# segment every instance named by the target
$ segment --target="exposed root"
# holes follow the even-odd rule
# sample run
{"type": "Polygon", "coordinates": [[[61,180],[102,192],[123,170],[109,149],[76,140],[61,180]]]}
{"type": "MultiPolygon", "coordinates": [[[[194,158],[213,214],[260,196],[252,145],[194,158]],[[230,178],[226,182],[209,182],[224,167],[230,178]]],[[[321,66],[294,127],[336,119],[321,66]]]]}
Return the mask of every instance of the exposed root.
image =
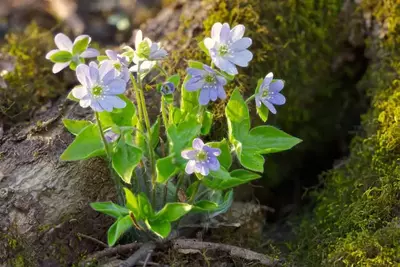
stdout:
{"type": "Polygon", "coordinates": [[[119,267],[132,267],[136,265],[136,263],[137,263],[145,257],[146,257],[146,264],[149,259],[146,256],[152,255],[151,254],[156,247],[156,244],[152,242],[149,243],[146,243],[141,246],[136,252],[125,261],[119,265],[121,266],[119,267]]]}
{"type": "Polygon", "coordinates": [[[191,239],[178,239],[172,241],[173,248],[178,250],[183,249],[187,251],[193,250],[193,252],[200,250],[211,250],[228,252],[232,256],[237,257],[251,261],[256,261],[267,266],[277,266],[279,263],[279,261],[262,254],[246,249],[235,246],[217,243],[208,242],[204,242],[191,239]]]}

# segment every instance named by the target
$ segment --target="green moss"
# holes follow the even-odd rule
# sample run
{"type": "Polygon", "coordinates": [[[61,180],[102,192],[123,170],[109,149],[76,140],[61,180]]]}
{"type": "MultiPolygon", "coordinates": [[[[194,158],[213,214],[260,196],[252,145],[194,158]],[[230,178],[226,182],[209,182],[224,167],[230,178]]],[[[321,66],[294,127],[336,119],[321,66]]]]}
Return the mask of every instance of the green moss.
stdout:
{"type": "Polygon", "coordinates": [[[329,172],[322,177],[325,185],[323,190],[314,193],[317,200],[317,205],[314,213],[308,218],[304,219],[299,231],[298,242],[294,254],[295,262],[302,262],[301,266],[400,266],[400,229],[398,220],[400,207],[400,96],[400,7],[395,0],[389,1],[364,1],[362,8],[371,12],[379,23],[389,22],[387,35],[384,39],[378,40],[371,38],[368,42],[368,49],[373,52],[376,57],[370,65],[368,71],[359,84],[359,88],[367,91],[372,98],[371,108],[367,114],[363,116],[363,133],[353,139],[350,156],[337,168],[329,172]]]}
{"type": "Polygon", "coordinates": [[[0,113],[8,119],[13,121],[27,118],[32,110],[41,106],[46,103],[49,99],[57,96],[65,90],[65,86],[55,74],[51,73],[52,63],[45,59],[46,53],[54,48],[54,41],[51,33],[40,28],[35,24],[31,24],[22,33],[11,33],[6,36],[6,42],[0,49],[2,61],[9,62],[14,65],[14,69],[1,75],[7,84],[7,88],[0,88],[0,113]]]}

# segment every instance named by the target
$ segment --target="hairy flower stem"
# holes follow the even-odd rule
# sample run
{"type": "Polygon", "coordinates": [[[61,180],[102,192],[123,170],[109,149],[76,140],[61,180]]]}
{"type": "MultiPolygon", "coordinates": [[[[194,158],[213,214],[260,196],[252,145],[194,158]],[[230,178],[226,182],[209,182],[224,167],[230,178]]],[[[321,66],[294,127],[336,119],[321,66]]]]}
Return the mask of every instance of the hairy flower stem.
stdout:
{"type": "Polygon", "coordinates": [[[199,182],[197,183],[196,184],[196,185],[194,189],[194,191],[192,195],[188,201],[189,204],[193,204],[194,201],[197,194],[199,190],[200,186],[201,183],[199,182]]]}
{"type": "Polygon", "coordinates": [[[165,130],[167,130],[170,122],[169,121],[167,117],[167,108],[166,110],[165,100],[163,96],[161,99],[161,109],[162,117],[165,128],[165,130]]]}
{"type": "Polygon", "coordinates": [[[109,145],[105,138],[103,129],[100,120],[99,113],[95,111],[96,122],[98,126],[100,135],[105,148],[106,153],[110,171],[111,177],[113,180],[115,184],[119,204],[123,205],[124,203],[124,199],[122,193],[122,185],[119,177],[115,175],[115,174],[112,167],[112,153],[110,149],[109,145]]]}
{"type": "Polygon", "coordinates": [[[138,67],[138,71],[137,80],[138,78],[139,95],[144,119],[149,142],[148,143],[149,156],[151,167],[151,172],[152,194],[152,198],[151,196],[153,207],[155,207],[156,189],[156,168],[154,152],[151,144],[152,144],[151,128],[150,121],[144,96],[144,92],[142,84],[142,80],[140,76],[141,71],[140,73],[141,62],[139,62],[138,67]]]}
{"type": "MultiPolygon", "coordinates": [[[[136,99],[138,112],[139,119],[138,124],[138,129],[139,134],[143,135],[143,137],[147,139],[147,138],[144,133],[143,128],[144,130],[143,123],[143,109],[140,95],[140,91],[138,87],[138,85],[135,78],[132,74],[130,74],[130,78],[132,83],[132,87],[134,91],[136,99]]],[[[146,180],[145,178],[143,181],[147,192],[150,193],[150,189],[146,180]]],[[[149,139],[145,142],[150,143],[149,139]]],[[[139,136],[141,135],[137,135],[137,137],[139,136]]]]}
{"type": "Polygon", "coordinates": [[[254,94],[248,98],[245,102],[247,104],[252,100],[255,98],[255,94],[254,94]]]}

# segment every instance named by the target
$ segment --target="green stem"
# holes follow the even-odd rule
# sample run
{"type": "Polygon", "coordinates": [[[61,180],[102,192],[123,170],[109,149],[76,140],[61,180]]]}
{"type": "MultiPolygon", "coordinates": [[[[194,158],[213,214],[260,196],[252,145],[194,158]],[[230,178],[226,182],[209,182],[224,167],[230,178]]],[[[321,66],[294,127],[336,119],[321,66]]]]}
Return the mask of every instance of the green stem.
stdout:
{"type": "Polygon", "coordinates": [[[167,78],[168,77],[168,73],[161,67],[158,65],[156,65],[157,69],[160,71],[161,71],[162,74],[167,78]]]}
{"type": "Polygon", "coordinates": [[[97,112],[95,112],[96,122],[98,126],[100,135],[104,146],[105,148],[106,154],[109,162],[110,160],[111,162],[112,157],[110,149],[108,143],[105,138],[104,133],[100,120],[99,113],[97,112]]]}
{"type": "Polygon", "coordinates": [[[196,196],[200,187],[200,183],[201,184],[199,181],[197,184],[196,182],[196,188],[195,186],[194,191],[192,195],[188,201],[189,204],[193,204],[194,200],[195,200],[195,196],[196,196]]]}
{"type": "Polygon", "coordinates": [[[254,99],[256,95],[254,94],[248,98],[245,102],[247,104],[252,100],[254,99]]]}
{"type": "Polygon", "coordinates": [[[172,124],[173,124],[173,110],[174,106],[171,102],[171,105],[170,103],[168,109],[169,113],[168,113],[169,115],[169,125],[172,124]]]}
{"type": "Polygon", "coordinates": [[[111,176],[115,184],[119,204],[122,205],[124,204],[124,198],[122,194],[122,186],[120,178],[116,176],[112,166],[112,151],[111,151],[108,143],[105,138],[103,129],[100,120],[99,113],[95,111],[96,122],[98,126],[100,135],[105,148],[106,154],[111,176]]]}
{"type": "Polygon", "coordinates": [[[138,76],[137,74],[138,79],[139,89],[139,93],[140,101],[142,106],[142,110],[144,118],[146,129],[148,137],[148,145],[149,155],[151,167],[151,171],[152,193],[152,203],[154,208],[155,208],[156,186],[156,174],[155,172],[156,168],[154,152],[151,144],[152,144],[151,130],[150,121],[144,96],[144,92],[142,85],[142,80],[140,76],[140,72],[141,62],[139,62],[138,67],[138,76]]]}
{"type": "Polygon", "coordinates": [[[162,117],[165,128],[166,129],[168,129],[169,123],[168,119],[167,118],[167,112],[165,104],[165,100],[163,96],[162,95],[161,102],[161,109],[162,117]]]}

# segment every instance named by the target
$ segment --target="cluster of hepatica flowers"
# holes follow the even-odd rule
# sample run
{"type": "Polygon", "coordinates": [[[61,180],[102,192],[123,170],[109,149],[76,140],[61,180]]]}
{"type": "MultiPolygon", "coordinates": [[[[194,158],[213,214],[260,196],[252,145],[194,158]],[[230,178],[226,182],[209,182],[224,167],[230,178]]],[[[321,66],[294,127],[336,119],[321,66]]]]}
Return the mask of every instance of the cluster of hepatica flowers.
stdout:
{"type": "MultiPolygon", "coordinates": [[[[72,96],[78,100],[81,107],[85,108],[90,107],[96,112],[111,112],[115,109],[123,109],[127,104],[119,96],[125,92],[130,80],[131,73],[138,75],[149,72],[165,58],[168,54],[159,43],[152,42],[149,38],[143,38],[142,32],[138,31],[135,40],[135,49],[125,47],[125,53],[120,54],[111,50],[106,50],[106,55],[102,57],[96,49],[89,47],[91,40],[90,36],[84,35],[78,36],[73,42],[65,35],[61,33],[55,36],[55,43],[58,49],[52,50],[45,57],[54,63],[53,73],[57,73],[68,67],[76,71],[76,77],[80,84],[72,89],[72,96]],[[85,59],[97,58],[99,62],[93,61],[85,65],[85,59]]],[[[227,97],[224,87],[227,83],[227,76],[238,74],[237,66],[246,68],[254,56],[248,49],[253,42],[250,38],[244,37],[245,27],[240,25],[230,28],[229,24],[214,23],[211,32],[211,38],[205,38],[204,45],[212,60],[212,66],[203,64],[202,68],[188,68],[187,72],[190,76],[184,88],[189,91],[200,91],[198,102],[204,106],[219,99],[223,100],[227,97]]],[[[181,156],[187,160],[185,171],[188,175],[195,173],[206,176],[212,171],[216,171],[221,167],[217,158],[221,153],[220,149],[210,147],[197,137],[193,142],[193,149],[181,151],[181,156]]],[[[276,109],[274,105],[284,105],[286,100],[280,92],[284,86],[283,80],[273,80],[273,73],[268,73],[254,95],[256,105],[258,109],[264,105],[271,113],[276,114],[276,109]]],[[[161,93],[165,95],[173,94],[176,89],[173,83],[167,82],[161,86],[161,93]]],[[[105,135],[106,142],[115,142],[120,136],[111,130],[106,130],[105,135]]]]}

